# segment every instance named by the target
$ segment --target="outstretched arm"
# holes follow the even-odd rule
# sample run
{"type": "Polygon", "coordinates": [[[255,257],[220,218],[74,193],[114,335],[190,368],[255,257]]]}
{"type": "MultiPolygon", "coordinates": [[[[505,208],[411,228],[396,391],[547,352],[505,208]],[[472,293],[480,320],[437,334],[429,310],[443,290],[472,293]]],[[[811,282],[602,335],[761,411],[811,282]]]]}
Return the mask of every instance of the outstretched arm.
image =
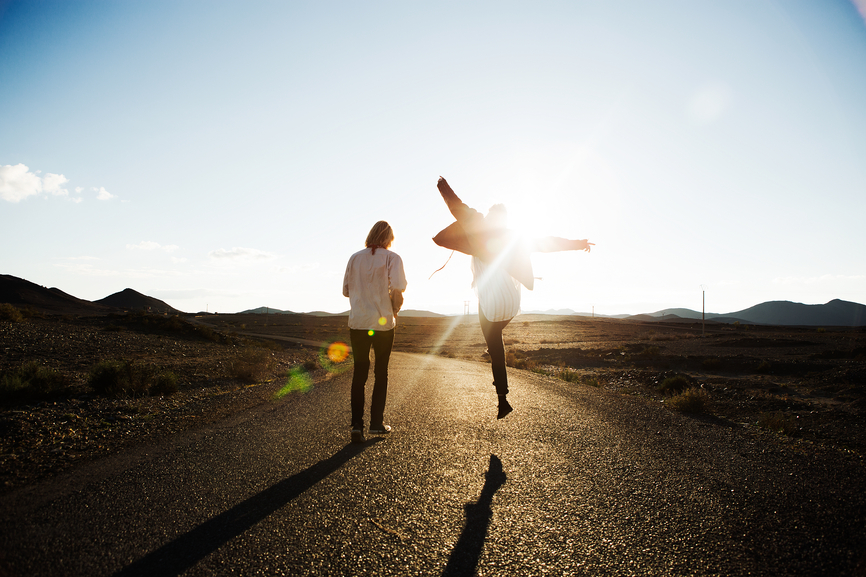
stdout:
{"type": "Polygon", "coordinates": [[[462,224],[468,221],[479,218],[483,218],[482,214],[463,203],[444,178],[440,176],[437,186],[442,197],[455,219],[462,224]]]}
{"type": "Polygon", "coordinates": [[[589,243],[587,239],[573,240],[556,237],[542,237],[533,240],[530,249],[533,252],[554,252],[574,250],[581,250],[589,252],[594,243],[589,243]]]}

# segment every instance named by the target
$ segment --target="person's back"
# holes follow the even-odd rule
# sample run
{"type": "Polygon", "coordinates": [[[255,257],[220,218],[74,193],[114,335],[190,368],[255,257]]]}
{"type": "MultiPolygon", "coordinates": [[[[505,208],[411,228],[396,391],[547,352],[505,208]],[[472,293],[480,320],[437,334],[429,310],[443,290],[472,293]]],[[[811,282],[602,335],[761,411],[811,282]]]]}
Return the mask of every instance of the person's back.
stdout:
{"type": "Polygon", "coordinates": [[[388,434],[392,428],[384,423],[384,410],[386,401],[388,380],[388,364],[393,345],[397,315],[403,303],[403,293],[407,285],[402,260],[398,255],[388,249],[394,239],[393,231],[386,221],[379,221],[372,228],[365,242],[366,248],[353,254],[349,259],[343,281],[343,295],[350,299],[349,329],[354,361],[351,395],[352,425],[351,432],[352,442],[364,442],[364,420],[365,388],[370,366],[370,348],[375,354],[374,383],[370,413],[370,434],[388,434]]]}

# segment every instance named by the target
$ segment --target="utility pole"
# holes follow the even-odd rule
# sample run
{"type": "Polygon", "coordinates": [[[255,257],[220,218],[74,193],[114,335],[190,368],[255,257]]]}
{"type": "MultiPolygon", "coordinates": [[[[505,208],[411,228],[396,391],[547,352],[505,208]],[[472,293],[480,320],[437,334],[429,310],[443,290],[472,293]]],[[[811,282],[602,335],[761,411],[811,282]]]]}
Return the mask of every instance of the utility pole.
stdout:
{"type": "Polygon", "coordinates": [[[702,337],[706,336],[705,335],[705,286],[704,288],[702,284],[701,286],[702,290],[702,337]]]}

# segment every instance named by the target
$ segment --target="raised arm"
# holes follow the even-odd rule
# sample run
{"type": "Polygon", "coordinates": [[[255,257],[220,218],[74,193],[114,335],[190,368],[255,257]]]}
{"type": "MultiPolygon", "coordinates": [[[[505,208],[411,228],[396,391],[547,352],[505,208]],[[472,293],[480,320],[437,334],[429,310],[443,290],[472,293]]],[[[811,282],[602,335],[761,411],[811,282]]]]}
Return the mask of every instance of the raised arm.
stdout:
{"type": "Polygon", "coordinates": [[[594,244],[587,241],[587,239],[573,240],[556,237],[540,237],[531,241],[530,252],[554,252],[574,250],[582,250],[589,252],[594,244]]]}
{"type": "Polygon", "coordinates": [[[483,214],[467,206],[456,194],[444,178],[440,176],[437,186],[442,197],[455,219],[462,224],[470,222],[477,219],[483,219],[483,214]]]}

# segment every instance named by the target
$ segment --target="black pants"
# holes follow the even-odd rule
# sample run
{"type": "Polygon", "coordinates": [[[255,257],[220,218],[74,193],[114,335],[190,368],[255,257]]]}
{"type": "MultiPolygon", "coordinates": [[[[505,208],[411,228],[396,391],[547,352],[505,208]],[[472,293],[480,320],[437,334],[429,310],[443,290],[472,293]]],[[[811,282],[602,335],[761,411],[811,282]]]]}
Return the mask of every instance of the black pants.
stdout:
{"type": "Polygon", "coordinates": [[[354,359],[354,364],[351,394],[352,428],[363,429],[364,423],[365,387],[369,372],[370,364],[370,350],[372,346],[375,358],[374,375],[374,386],[372,394],[370,427],[378,427],[382,425],[387,394],[388,376],[388,364],[394,340],[394,329],[386,331],[375,331],[371,336],[370,331],[350,329],[350,338],[354,359]]]}
{"type": "Polygon", "coordinates": [[[503,331],[511,319],[495,322],[487,320],[479,305],[479,318],[483,335],[487,344],[488,350],[491,360],[494,383],[495,388],[498,395],[505,395],[509,392],[508,390],[504,344],[502,337],[503,331]]]}

